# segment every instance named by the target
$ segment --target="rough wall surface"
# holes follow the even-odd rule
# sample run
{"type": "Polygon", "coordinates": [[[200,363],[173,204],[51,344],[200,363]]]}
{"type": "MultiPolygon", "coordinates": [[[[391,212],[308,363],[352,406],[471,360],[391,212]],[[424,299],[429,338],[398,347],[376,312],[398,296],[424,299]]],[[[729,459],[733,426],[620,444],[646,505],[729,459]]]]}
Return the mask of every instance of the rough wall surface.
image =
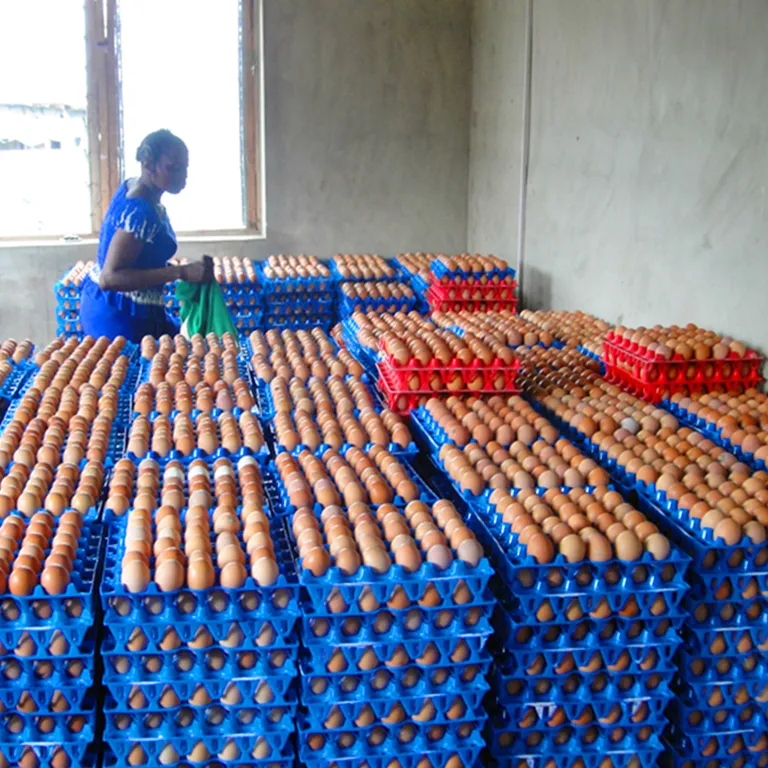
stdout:
{"type": "MultiPolygon", "coordinates": [[[[768,5],[762,0],[534,0],[533,103],[526,248],[526,301],[529,306],[589,310],[611,321],[638,324],[695,322],[737,336],[768,351],[768,331],[763,314],[768,277],[766,199],[768,172],[768,5]]],[[[491,86],[479,105],[476,91],[474,109],[493,114],[502,95],[491,86]]],[[[502,9],[496,8],[485,22],[492,29],[511,23],[502,9]]],[[[493,236],[470,225],[470,247],[491,241],[493,236]]],[[[489,55],[480,37],[472,50],[476,66],[489,55]]],[[[512,27],[493,36],[499,42],[519,37],[512,27]]],[[[484,160],[493,173],[504,175],[504,163],[484,160]]],[[[510,147],[520,146],[516,132],[507,135],[510,147]]],[[[481,205],[473,188],[469,211],[481,205]]],[[[477,155],[473,153],[470,177],[476,174],[477,155]]],[[[503,178],[492,181],[500,189],[503,178]]]]}
{"type": "MultiPolygon", "coordinates": [[[[401,250],[462,250],[466,247],[470,88],[471,84],[470,4],[465,0],[264,0],[267,236],[265,240],[182,244],[179,255],[244,254],[259,259],[274,253],[313,253],[327,258],[338,251],[395,253],[401,250]]],[[[0,248],[0,336],[29,337],[40,343],[55,334],[53,285],[71,263],[95,256],[95,245],[90,243],[55,246],[0,248]]]]}

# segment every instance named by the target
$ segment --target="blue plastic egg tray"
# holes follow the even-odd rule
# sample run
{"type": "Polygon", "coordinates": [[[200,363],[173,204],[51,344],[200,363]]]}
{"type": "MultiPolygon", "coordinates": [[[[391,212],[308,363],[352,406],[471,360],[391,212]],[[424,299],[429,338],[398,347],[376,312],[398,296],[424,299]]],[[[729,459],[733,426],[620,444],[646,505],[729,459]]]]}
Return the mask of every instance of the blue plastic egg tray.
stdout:
{"type": "Polygon", "coordinates": [[[768,464],[763,460],[756,459],[753,453],[744,451],[741,447],[731,442],[731,440],[722,436],[722,430],[702,417],[698,417],[668,399],[661,402],[662,407],[670,411],[682,424],[698,431],[727,451],[731,453],[740,461],[749,465],[754,471],[766,471],[768,464]]]}
{"type": "Polygon", "coordinates": [[[341,317],[351,316],[355,311],[361,311],[365,313],[372,311],[385,313],[408,312],[416,309],[418,300],[417,296],[396,298],[368,297],[364,299],[358,297],[352,298],[344,294],[340,294],[339,312],[341,317]]]}
{"type": "Polygon", "coordinates": [[[103,679],[108,682],[129,683],[196,683],[204,680],[229,682],[236,679],[251,678],[294,677],[296,673],[295,661],[298,653],[298,639],[294,636],[291,643],[261,648],[247,641],[234,649],[216,645],[206,649],[194,649],[186,648],[169,651],[124,652],[115,650],[109,639],[103,645],[104,672],[103,679]],[[274,662],[277,658],[282,662],[278,667],[274,662]]]}
{"type": "Polygon", "coordinates": [[[27,384],[38,370],[37,366],[33,363],[27,360],[13,365],[12,369],[0,388],[0,398],[12,400],[22,396],[27,384]]]}
{"type": "Polygon", "coordinates": [[[764,730],[768,724],[768,718],[764,704],[760,705],[750,701],[743,705],[725,704],[717,706],[709,706],[688,696],[677,696],[669,707],[668,714],[671,720],[687,733],[692,734],[745,729],[764,730]]]}
{"type": "Polygon", "coordinates": [[[494,278],[504,279],[509,278],[515,279],[516,274],[515,270],[509,266],[503,269],[498,268],[494,268],[488,271],[480,269],[473,271],[461,270],[463,269],[449,270],[440,260],[436,259],[431,262],[430,268],[433,274],[439,279],[446,277],[452,279],[457,279],[466,280],[472,277],[477,278],[486,277],[490,280],[494,278]]]}
{"type": "Polygon", "coordinates": [[[684,646],[680,651],[678,661],[679,672],[687,681],[696,683],[737,682],[755,679],[764,679],[768,673],[768,660],[763,652],[755,652],[733,656],[703,654],[690,652],[684,646]]]}
{"type": "Polygon", "coordinates": [[[768,629],[761,627],[739,627],[695,628],[687,625],[683,630],[683,636],[688,650],[693,654],[710,654],[714,657],[722,655],[733,657],[739,655],[747,655],[759,650],[764,651],[768,650],[768,629]]]}
{"type": "Polygon", "coordinates": [[[339,758],[352,757],[364,760],[372,750],[391,755],[410,754],[421,754],[431,748],[439,747],[442,751],[451,752],[460,749],[467,741],[471,746],[477,743],[473,736],[480,738],[485,717],[472,719],[467,718],[454,720],[433,720],[423,723],[404,722],[390,725],[374,725],[363,728],[321,729],[313,732],[300,713],[298,725],[299,760],[323,758],[327,761],[334,761],[339,758]],[[322,738],[323,745],[315,750],[311,747],[309,741],[312,736],[322,738]],[[348,747],[346,740],[353,741],[348,747]]]}
{"type": "Polygon", "coordinates": [[[0,752],[4,745],[12,745],[57,744],[82,745],[83,751],[94,736],[95,714],[95,703],[93,699],[86,699],[81,710],[64,712],[28,713],[17,711],[10,711],[0,714],[0,752]]]}
{"type": "Polygon", "coordinates": [[[62,707],[62,702],[66,702],[63,711],[80,711],[91,694],[91,689],[86,685],[71,684],[60,688],[53,687],[37,682],[26,689],[19,687],[8,689],[0,688],[0,699],[5,711],[17,709],[22,702],[28,707],[30,697],[37,708],[36,714],[43,716],[49,713],[54,704],[58,708],[62,707]]]}
{"type": "Polygon", "coordinates": [[[428,722],[464,718],[477,719],[485,717],[483,699],[490,686],[483,678],[476,681],[461,694],[441,694],[421,696],[408,696],[396,699],[388,698],[377,698],[352,702],[326,703],[321,706],[311,707],[303,713],[304,726],[309,731],[324,731],[331,716],[341,716],[343,723],[333,729],[337,731],[357,730],[356,721],[363,715],[367,718],[375,718],[372,722],[383,723],[386,718],[400,716],[411,720],[420,715],[426,718],[423,709],[431,704],[434,713],[428,720],[424,719],[420,722],[428,722]],[[458,707],[458,715],[448,714],[454,706],[458,707]],[[402,708],[402,713],[398,711],[398,706],[402,708]]]}
{"type": "MultiPolygon", "coordinates": [[[[484,743],[480,735],[473,734],[465,740],[460,748],[448,750],[438,748],[430,749],[424,749],[418,753],[414,753],[397,751],[397,765],[401,768],[451,768],[458,766],[477,766],[484,743]]],[[[376,753],[371,752],[363,761],[358,757],[337,757],[329,764],[337,768],[392,768],[394,759],[390,753],[386,752],[376,753]]],[[[302,764],[308,768],[328,768],[329,762],[325,757],[315,758],[310,754],[303,757],[302,764]]]]}
{"type": "Polygon", "coordinates": [[[664,711],[673,694],[665,685],[665,695],[639,698],[630,698],[616,701],[604,700],[585,701],[568,697],[561,701],[499,702],[511,721],[527,732],[534,730],[550,730],[557,723],[563,724],[562,717],[574,730],[594,727],[627,728],[634,728],[651,725],[661,731],[667,722],[664,711]],[[585,718],[585,722],[579,724],[580,718],[585,718]]]}
{"type": "MultiPolygon", "coordinates": [[[[162,762],[163,768],[295,768],[295,758],[292,744],[288,745],[282,754],[273,754],[266,758],[256,759],[249,755],[248,750],[254,748],[248,746],[248,737],[237,737],[230,742],[242,746],[245,751],[240,753],[239,757],[232,761],[222,759],[214,753],[206,760],[193,762],[188,759],[182,759],[177,762],[162,762]]],[[[119,758],[115,754],[109,745],[105,745],[102,764],[103,768],[136,768],[135,762],[129,762],[127,753],[119,758]]],[[[158,765],[156,761],[162,748],[153,751],[153,763],[145,762],[140,766],[158,765]]],[[[82,768],[91,768],[87,764],[82,768]]]]}
{"type": "MultiPolygon", "coordinates": [[[[260,449],[255,452],[243,445],[239,450],[233,453],[222,447],[218,448],[211,454],[197,447],[187,456],[174,448],[170,449],[166,456],[162,456],[151,449],[142,457],[126,451],[125,457],[137,464],[148,458],[155,460],[161,467],[173,460],[182,462],[185,466],[197,459],[201,459],[211,464],[220,458],[228,458],[235,462],[245,456],[253,456],[259,460],[264,461],[269,457],[269,450],[265,440],[260,449]]],[[[219,424],[219,419],[224,412],[214,408],[210,415],[216,426],[216,433],[217,441],[221,444],[221,436],[219,424]]],[[[194,425],[201,411],[194,410],[188,415],[194,425]]],[[[154,412],[148,417],[151,425],[160,417],[160,413],[154,412]]],[[[230,413],[238,421],[243,409],[236,408],[230,413]]],[[[172,425],[181,412],[173,411],[168,418],[172,425]]],[[[258,413],[254,407],[251,411],[258,420],[258,413]]]]}
{"type": "Polygon", "coordinates": [[[334,287],[334,281],[332,276],[324,277],[301,277],[278,279],[269,278],[264,274],[265,262],[261,262],[256,265],[260,281],[264,287],[264,295],[275,297],[283,296],[287,298],[299,293],[308,293],[312,294],[325,291],[331,291],[334,287]]]}
{"type": "MultiPolygon", "coordinates": [[[[233,762],[221,761],[224,765],[251,765],[250,755],[255,749],[267,750],[271,760],[283,761],[288,759],[289,749],[288,740],[291,733],[282,726],[271,726],[269,730],[256,728],[249,733],[239,733],[225,734],[217,727],[208,732],[196,729],[193,734],[181,736],[174,735],[136,736],[119,730],[115,735],[108,734],[109,746],[115,755],[116,765],[125,765],[129,755],[138,745],[147,756],[148,761],[140,764],[154,768],[158,765],[161,752],[169,745],[180,755],[190,755],[196,747],[203,746],[217,763],[215,756],[219,754],[227,747],[236,747],[242,756],[233,762]]],[[[268,761],[259,761],[258,765],[268,765],[268,761]]]]}
{"type": "Polygon", "coordinates": [[[683,730],[678,723],[673,722],[668,727],[666,734],[667,740],[676,746],[676,750],[680,753],[686,754],[690,759],[701,761],[706,765],[711,765],[710,761],[721,760],[726,760],[728,766],[732,765],[737,756],[744,754],[755,759],[766,752],[768,741],[764,745],[765,732],[758,731],[750,728],[739,728],[729,731],[703,732],[693,733],[683,730]]]}
{"type": "Polygon", "coordinates": [[[524,703],[540,701],[571,702],[578,701],[601,707],[604,703],[613,704],[619,701],[649,698],[668,698],[672,695],[668,680],[672,675],[655,670],[641,674],[609,673],[604,670],[588,673],[574,673],[558,675],[527,675],[511,671],[508,654],[499,658],[492,675],[492,687],[504,707],[524,703]]]}
{"type": "MultiPolygon", "coordinates": [[[[209,648],[217,647],[225,641],[236,624],[248,643],[252,642],[264,651],[280,650],[290,637],[300,613],[298,606],[291,605],[278,609],[265,600],[249,619],[202,620],[173,618],[170,622],[150,622],[140,625],[148,642],[144,652],[160,650],[160,644],[169,628],[173,628],[177,633],[184,646],[193,641],[202,626],[211,634],[213,644],[209,648]]],[[[132,620],[124,620],[120,617],[110,616],[104,625],[113,640],[115,652],[134,652],[127,648],[137,626],[132,620]]]]}
{"type": "Polygon", "coordinates": [[[323,674],[332,660],[342,658],[345,671],[355,672],[364,670],[360,663],[370,659],[369,653],[374,653],[378,661],[376,668],[386,667],[396,674],[400,668],[414,664],[429,650],[436,650],[440,656],[436,664],[448,665],[456,662],[452,657],[456,651],[462,654],[461,662],[478,663],[484,659],[483,652],[490,634],[474,634],[466,633],[449,637],[401,641],[379,641],[372,643],[346,643],[331,645],[323,640],[313,641],[305,637],[302,650],[302,667],[309,674],[323,674]],[[390,661],[397,653],[403,653],[409,658],[402,664],[391,666],[390,661]]]}
{"type": "Polygon", "coordinates": [[[84,644],[82,650],[73,650],[65,656],[38,655],[34,657],[5,657],[0,660],[0,689],[15,691],[44,686],[50,690],[77,686],[85,690],[93,683],[94,647],[92,639],[89,643],[84,644]]]}
{"type": "Polygon", "coordinates": [[[92,728],[89,733],[85,733],[82,739],[70,741],[58,742],[46,736],[45,740],[29,741],[25,744],[20,743],[0,742],[0,753],[8,762],[9,766],[26,765],[37,765],[37,760],[41,766],[52,766],[51,761],[57,758],[62,761],[64,754],[68,761],[61,764],[75,766],[79,768],[94,768],[98,763],[98,753],[96,747],[90,744],[92,733],[92,728]]]}
{"type": "MultiPolygon", "coordinates": [[[[174,710],[165,710],[155,713],[106,711],[104,736],[115,750],[120,739],[131,745],[140,742],[143,748],[143,740],[161,741],[190,740],[215,742],[221,738],[246,737],[252,743],[260,736],[264,737],[271,748],[279,752],[285,749],[294,728],[292,713],[286,708],[274,708],[282,711],[273,714],[281,718],[278,722],[271,722],[269,713],[263,709],[254,707],[237,709],[212,706],[206,709],[183,708],[174,710]],[[223,718],[215,723],[208,721],[212,711],[218,709],[223,718]]],[[[110,706],[108,701],[105,708],[110,706]]]]}
{"type": "Polygon", "coordinates": [[[381,641],[398,642],[409,640],[427,640],[453,637],[465,631],[488,634],[493,631],[489,620],[495,604],[489,593],[484,599],[448,608],[441,606],[429,608],[416,605],[400,610],[385,608],[372,612],[362,611],[354,605],[343,614],[317,610],[311,605],[302,605],[301,629],[305,644],[320,642],[332,645],[348,642],[368,643],[381,641]]]}
{"type": "Polygon", "coordinates": [[[681,700],[692,702],[702,709],[740,708],[748,704],[757,702],[762,708],[768,708],[768,680],[757,678],[745,678],[731,682],[694,682],[677,675],[673,681],[673,689],[678,695],[681,700]]]}
{"type": "Polygon", "coordinates": [[[0,619],[2,630],[0,637],[6,647],[15,647],[22,633],[27,630],[62,630],[71,643],[79,645],[94,622],[94,583],[102,542],[102,528],[100,524],[86,521],[83,525],[69,584],[63,593],[58,595],[48,595],[38,583],[30,596],[14,596],[8,592],[0,598],[0,619]]]}
{"type": "Polygon", "coordinates": [[[491,664],[491,657],[484,651],[479,662],[463,662],[455,664],[410,665],[396,670],[380,669],[363,672],[354,671],[332,672],[313,672],[305,667],[302,661],[299,666],[300,697],[303,704],[308,707],[318,704],[332,705],[342,701],[369,701],[373,698],[461,694],[487,674],[491,664]]]}
{"type": "MultiPolygon", "coordinates": [[[[141,357],[138,360],[138,371],[133,389],[137,389],[139,385],[150,381],[150,376],[152,364],[152,360],[141,357]]],[[[247,360],[239,354],[237,357],[238,377],[247,382],[248,378],[249,365],[247,360]]],[[[219,373],[223,377],[223,366],[219,358],[219,373]]],[[[187,360],[184,367],[186,373],[186,365],[187,360]]]]}
{"type": "Polygon", "coordinates": [[[280,573],[275,583],[267,587],[258,586],[249,574],[242,588],[226,589],[218,586],[196,592],[186,587],[169,592],[162,592],[152,580],[144,593],[129,593],[121,583],[121,562],[124,549],[124,534],[121,526],[115,525],[109,533],[105,562],[104,579],[101,586],[101,596],[106,623],[136,624],[159,623],[165,625],[178,621],[204,623],[208,621],[236,621],[269,617],[273,611],[292,610],[298,605],[298,586],[290,557],[286,552],[278,531],[274,530],[272,536],[280,573]]]}
{"type": "Polygon", "coordinates": [[[339,270],[335,258],[330,259],[327,265],[329,268],[333,279],[335,283],[350,282],[395,282],[401,280],[401,274],[397,264],[392,262],[393,260],[382,257],[388,266],[392,267],[394,274],[391,276],[382,275],[374,280],[372,277],[362,277],[356,276],[344,277],[339,270]]]}

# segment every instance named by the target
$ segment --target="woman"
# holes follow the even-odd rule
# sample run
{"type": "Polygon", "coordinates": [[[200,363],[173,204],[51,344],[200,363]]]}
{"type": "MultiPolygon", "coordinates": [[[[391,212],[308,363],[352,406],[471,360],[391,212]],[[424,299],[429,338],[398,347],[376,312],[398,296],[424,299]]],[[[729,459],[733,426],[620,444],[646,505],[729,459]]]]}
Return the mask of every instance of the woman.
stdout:
{"type": "Polygon", "coordinates": [[[146,335],[159,336],[165,333],[177,333],[178,327],[165,312],[164,285],[180,279],[195,283],[209,282],[213,276],[211,259],[181,266],[169,266],[168,262],[177,251],[177,240],[166,212],[160,201],[163,193],[179,194],[186,184],[189,151],[183,141],[168,130],[160,130],[148,135],[142,142],[137,152],[137,159],[141,165],[141,177],[123,183],[112,200],[100,230],[97,264],[83,283],[80,312],[83,332],[94,337],[105,336],[111,338],[121,336],[138,343],[146,335]]]}

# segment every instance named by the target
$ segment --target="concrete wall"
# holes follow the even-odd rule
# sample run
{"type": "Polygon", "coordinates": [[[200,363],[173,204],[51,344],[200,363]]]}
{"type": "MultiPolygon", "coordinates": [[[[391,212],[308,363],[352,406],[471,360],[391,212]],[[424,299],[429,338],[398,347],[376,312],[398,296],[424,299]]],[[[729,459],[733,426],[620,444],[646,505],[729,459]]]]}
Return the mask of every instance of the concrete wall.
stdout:
{"type": "MultiPolygon", "coordinates": [[[[181,244],[180,255],[243,254],[259,259],[274,253],[312,253],[327,258],[338,252],[377,252],[390,255],[403,250],[464,250],[467,238],[467,191],[471,70],[469,0],[264,0],[267,236],[265,240],[181,244]]],[[[42,343],[55,335],[53,284],[74,261],[95,257],[94,243],[31,247],[0,247],[0,337],[28,337],[42,343]]]]}
{"type": "MultiPolygon", "coordinates": [[[[768,330],[763,313],[768,282],[766,191],[768,175],[768,47],[768,5],[762,0],[534,0],[533,101],[526,246],[525,301],[530,306],[588,310],[613,322],[640,324],[693,322],[735,335],[768,351],[768,330]]],[[[522,87],[514,45],[520,34],[503,3],[481,1],[474,11],[475,27],[493,31],[473,38],[475,67],[483,68],[489,57],[507,64],[494,72],[495,82],[473,92],[473,108],[469,248],[506,240],[507,230],[472,216],[493,204],[487,197],[517,179],[517,169],[497,147],[519,148],[518,128],[506,130],[506,121],[492,121],[502,99],[519,101],[522,87]],[[483,145],[498,156],[475,153],[483,145]],[[493,134],[479,141],[478,130],[493,134]]],[[[510,193],[508,211],[516,210],[517,198],[510,193]]]]}

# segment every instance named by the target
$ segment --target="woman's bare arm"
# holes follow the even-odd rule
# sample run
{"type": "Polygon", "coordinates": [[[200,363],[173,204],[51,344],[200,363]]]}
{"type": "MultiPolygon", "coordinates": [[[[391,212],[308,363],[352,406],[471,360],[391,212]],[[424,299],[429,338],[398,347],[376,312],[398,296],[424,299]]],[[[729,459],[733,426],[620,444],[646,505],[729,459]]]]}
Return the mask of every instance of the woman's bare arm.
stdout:
{"type": "Polygon", "coordinates": [[[110,243],[98,285],[104,290],[125,292],[156,287],[183,278],[183,268],[179,266],[170,266],[152,269],[138,269],[134,267],[144,243],[130,232],[120,229],[115,232],[110,243]]]}

